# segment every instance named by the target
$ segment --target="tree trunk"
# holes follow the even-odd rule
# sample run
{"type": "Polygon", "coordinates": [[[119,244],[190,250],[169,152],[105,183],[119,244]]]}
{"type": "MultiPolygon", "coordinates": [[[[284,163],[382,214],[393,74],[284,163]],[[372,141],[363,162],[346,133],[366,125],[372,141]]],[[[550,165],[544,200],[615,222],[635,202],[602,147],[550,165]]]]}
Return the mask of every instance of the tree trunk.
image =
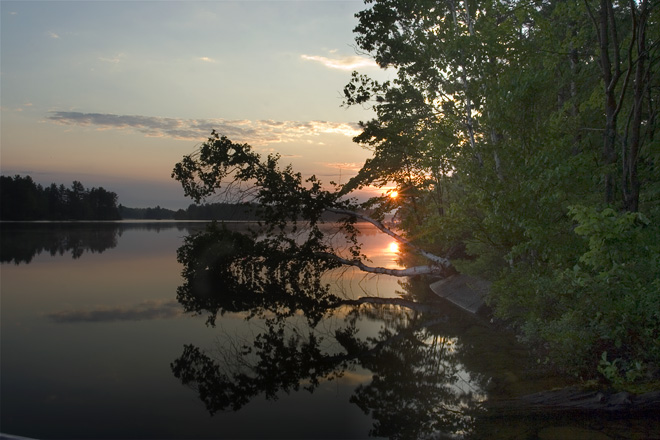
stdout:
{"type": "Polygon", "coordinates": [[[403,269],[398,269],[379,267],[375,267],[366,265],[360,260],[352,260],[344,258],[334,254],[326,253],[322,255],[330,258],[344,265],[356,267],[364,272],[376,274],[385,274],[400,277],[422,275],[429,275],[444,276],[448,273],[444,267],[432,265],[420,266],[415,266],[403,269]]]}
{"type": "Polygon", "coordinates": [[[612,167],[616,162],[616,154],[615,145],[616,141],[617,103],[615,92],[616,85],[620,76],[618,72],[618,45],[615,37],[610,40],[610,33],[615,36],[615,29],[612,29],[613,19],[610,15],[612,9],[611,0],[600,0],[600,31],[599,35],[600,51],[600,60],[602,75],[604,83],[605,105],[605,115],[606,119],[603,142],[602,157],[605,168],[604,181],[605,186],[604,193],[606,203],[611,205],[614,201],[614,180],[612,167]],[[612,45],[615,60],[614,67],[610,56],[610,49],[612,45]]]}
{"type": "MultiPolygon", "coordinates": [[[[633,83],[633,98],[631,136],[627,143],[623,145],[623,171],[622,187],[624,207],[627,211],[636,212],[639,207],[639,193],[640,185],[637,174],[637,166],[640,147],[644,93],[648,85],[646,80],[648,77],[646,69],[648,55],[646,47],[646,25],[649,13],[647,0],[643,0],[640,5],[639,21],[635,17],[635,7],[631,4],[631,13],[633,21],[633,39],[637,39],[637,59],[635,67],[635,75],[633,83]]],[[[629,54],[630,64],[632,70],[632,54],[629,54]]]]}
{"type": "MultiPolygon", "coordinates": [[[[327,208],[327,211],[338,214],[348,216],[355,217],[368,222],[375,226],[380,230],[411,249],[416,253],[426,258],[430,261],[440,266],[441,270],[453,273],[455,270],[450,261],[446,258],[435,255],[418,247],[404,237],[401,236],[385,226],[380,222],[366,215],[349,210],[333,208],[327,208]]],[[[352,262],[347,264],[355,266],[352,262]]],[[[354,260],[345,260],[349,262],[354,260]]],[[[399,275],[403,277],[408,275],[399,275]]]]}

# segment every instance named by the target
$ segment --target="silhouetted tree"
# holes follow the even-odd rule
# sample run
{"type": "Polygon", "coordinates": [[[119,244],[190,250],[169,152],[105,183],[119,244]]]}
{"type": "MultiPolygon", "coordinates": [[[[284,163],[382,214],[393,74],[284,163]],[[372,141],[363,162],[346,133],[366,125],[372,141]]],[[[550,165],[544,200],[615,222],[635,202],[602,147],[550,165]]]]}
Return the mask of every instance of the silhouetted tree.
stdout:
{"type": "Polygon", "coordinates": [[[117,195],[102,188],[86,189],[80,181],[74,181],[71,188],[67,189],[62,185],[58,186],[54,183],[44,189],[41,185],[36,184],[29,175],[24,177],[17,175],[13,177],[0,176],[0,195],[2,201],[0,215],[0,219],[5,220],[117,220],[121,218],[117,206],[117,195]]]}
{"type": "Polygon", "coordinates": [[[410,240],[388,228],[380,221],[363,214],[354,200],[346,199],[341,189],[325,190],[314,174],[303,181],[301,173],[294,172],[291,166],[279,168],[279,155],[273,155],[263,158],[248,145],[235,143],[213,131],[211,136],[195,153],[184,156],[183,160],[175,165],[172,176],[180,181],[186,195],[198,202],[212,195],[221,195],[251,203],[256,207],[255,214],[260,219],[259,232],[267,234],[272,242],[285,244],[290,240],[289,233],[298,231],[298,224],[303,223],[308,227],[307,240],[317,254],[317,258],[333,259],[335,263],[357,267],[365,272],[386,273],[397,276],[406,276],[424,274],[447,275],[455,272],[452,265],[446,258],[432,254],[417,246],[410,240]],[[370,267],[364,263],[365,256],[361,255],[355,225],[358,220],[367,221],[405,246],[409,251],[419,254],[427,260],[428,264],[412,267],[402,270],[370,267]],[[319,227],[328,212],[341,216],[341,227],[351,245],[348,256],[336,255],[331,246],[317,247],[324,239],[324,234],[319,227]]]}

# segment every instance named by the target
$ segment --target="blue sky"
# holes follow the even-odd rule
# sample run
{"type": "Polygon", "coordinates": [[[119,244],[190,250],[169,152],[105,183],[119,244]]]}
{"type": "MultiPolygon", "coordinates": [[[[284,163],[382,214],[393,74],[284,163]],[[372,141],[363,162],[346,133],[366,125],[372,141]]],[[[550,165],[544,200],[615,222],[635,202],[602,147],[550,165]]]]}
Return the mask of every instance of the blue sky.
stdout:
{"type": "Polygon", "coordinates": [[[47,1],[0,1],[0,98],[1,110],[0,167],[3,175],[28,174],[41,184],[81,182],[87,187],[102,186],[119,194],[120,203],[130,206],[186,207],[190,202],[170,176],[173,165],[209,135],[212,128],[238,142],[249,142],[259,153],[277,152],[304,174],[315,174],[324,180],[347,181],[370,154],[350,140],[357,132],[356,122],[372,117],[368,108],[341,108],[341,92],[354,69],[384,79],[389,72],[381,72],[369,58],[356,52],[352,30],[358,22],[353,15],[366,6],[360,1],[47,1]]]}

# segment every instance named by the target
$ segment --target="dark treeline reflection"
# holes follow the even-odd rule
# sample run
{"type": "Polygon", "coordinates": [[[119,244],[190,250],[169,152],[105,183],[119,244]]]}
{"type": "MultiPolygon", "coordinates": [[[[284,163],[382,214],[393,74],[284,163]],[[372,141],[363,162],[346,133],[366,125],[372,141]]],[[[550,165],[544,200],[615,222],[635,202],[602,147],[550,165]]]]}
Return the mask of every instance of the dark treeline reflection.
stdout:
{"type": "Polygon", "coordinates": [[[427,280],[415,279],[401,283],[400,299],[348,299],[341,297],[324,281],[323,274],[333,267],[332,262],[319,257],[318,249],[302,249],[292,241],[286,244],[255,240],[219,227],[188,238],[177,254],[183,266],[184,283],[178,288],[178,299],[187,311],[205,315],[209,326],[214,326],[218,315],[233,313],[248,320],[249,329],[237,333],[225,332],[214,348],[184,345],[182,354],[170,364],[174,375],[196,392],[211,414],[222,411],[238,411],[258,395],[275,400],[281,394],[304,389],[312,392],[324,382],[337,379],[349,372],[371,371],[371,378],[355,388],[351,401],[375,420],[370,435],[394,438],[423,438],[471,432],[488,390],[497,384],[483,368],[489,363],[483,359],[503,348],[477,339],[465,342],[467,330],[486,326],[475,319],[449,316],[457,311],[443,309],[442,303],[430,304],[427,280]]]}
{"type": "Polygon", "coordinates": [[[190,223],[166,223],[89,222],[49,222],[43,223],[17,222],[3,222],[0,226],[0,263],[30,263],[35,256],[45,252],[52,256],[70,254],[75,259],[80,258],[85,252],[100,253],[117,246],[118,239],[125,231],[133,229],[158,231],[175,227],[183,231],[193,231],[202,228],[202,224],[190,223]]]}

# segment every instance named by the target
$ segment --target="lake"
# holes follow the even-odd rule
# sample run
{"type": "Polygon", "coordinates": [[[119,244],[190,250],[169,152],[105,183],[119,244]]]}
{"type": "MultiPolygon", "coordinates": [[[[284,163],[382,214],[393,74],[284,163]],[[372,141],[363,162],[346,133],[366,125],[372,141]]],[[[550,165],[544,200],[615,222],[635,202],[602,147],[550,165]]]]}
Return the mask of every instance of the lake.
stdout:
{"type": "MultiPolygon", "coordinates": [[[[198,311],[182,303],[182,267],[176,256],[187,235],[204,230],[205,222],[125,222],[97,223],[1,223],[1,433],[32,438],[442,438],[446,435],[480,438],[566,438],[572,434],[609,435],[635,432],[650,436],[658,429],[657,420],[566,415],[523,418],[489,418],[480,405],[487,399],[513,397],[564,384],[534,365],[536,361],[508,332],[494,330],[486,319],[472,316],[432,296],[425,281],[364,274],[352,269],[337,269],[321,277],[328,294],[350,300],[365,296],[433,300],[433,313],[388,304],[319,304],[314,298],[282,315],[262,304],[258,313],[242,302],[240,310],[216,310],[215,325],[209,325],[208,301],[198,311]],[[313,319],[308,310],[322,306],[324,311],[313,319]]],[[[370,226],[360,226],[363,249],[375,265],[398,268],[398,249],[393,240],[370,226]]]]}

